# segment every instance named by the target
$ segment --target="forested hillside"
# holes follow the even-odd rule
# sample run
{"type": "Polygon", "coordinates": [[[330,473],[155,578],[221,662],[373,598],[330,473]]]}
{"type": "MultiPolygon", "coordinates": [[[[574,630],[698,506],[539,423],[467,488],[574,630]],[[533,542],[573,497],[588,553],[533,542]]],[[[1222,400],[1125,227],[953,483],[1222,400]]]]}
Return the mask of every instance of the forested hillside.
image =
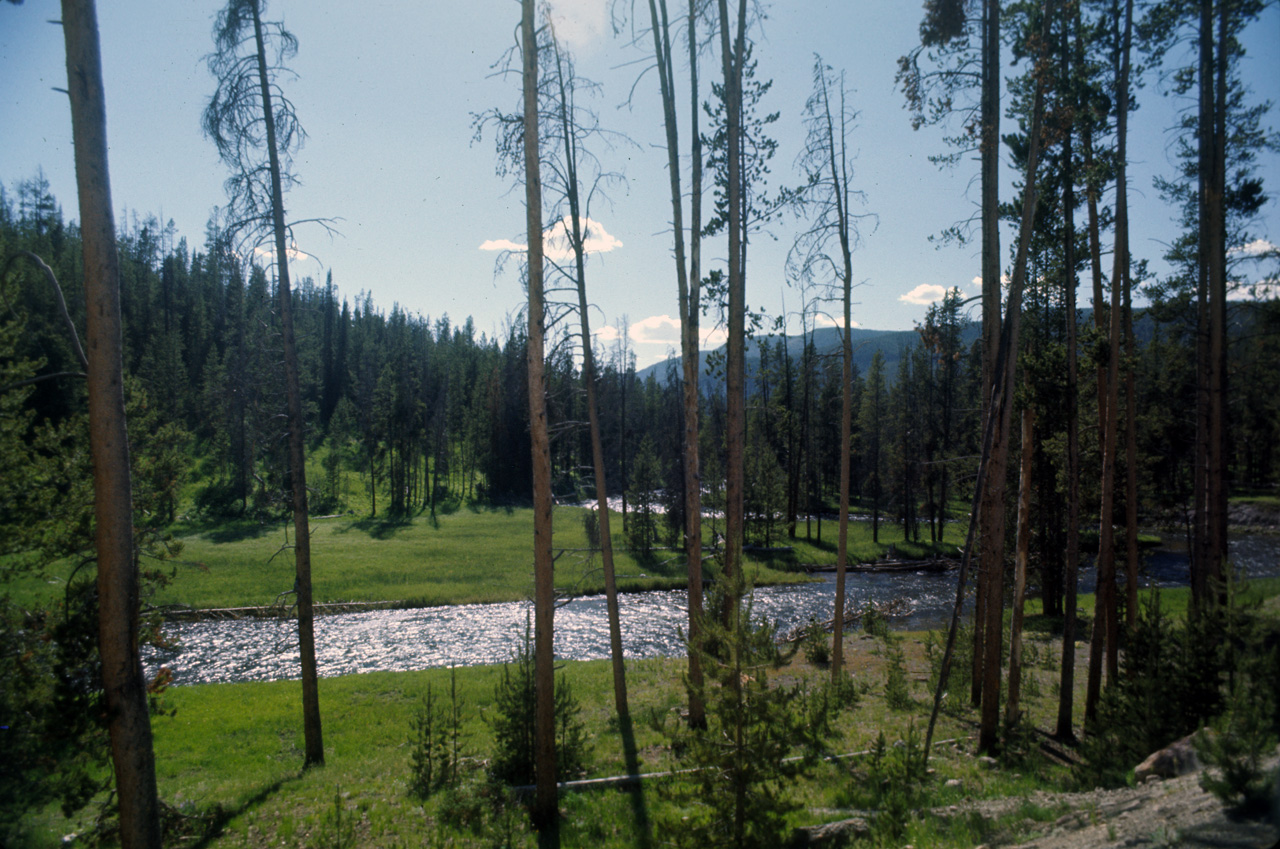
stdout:
{"type": "MultiPolygon", "coordinates": [[[[312,477],[313,510],[408,514],[468,503],[526,503],[530,492],[523,324],[515,323],[498,339],[477,332],[470,321],[415,315],[379,303],[358,281],[341,288],[341,270],[322,281],[304,278],[294,292],[309,444],[321,467],[312,477]]],[[[149,418],[133,434],[146,439],[166,428],[165,467],[177,486],[163,502],[166,521],[182,513],[282,517],[287,508],[278,325],[269,271],[238,256],[211,221],[204,252],[191,251],[185,237],[151,218],[133,217],[120,235],[126,367],[149,418]]],[[[905,524],[924,537],[942,533],[941,513],[966,498],[975,463],[978,398],[974,326],[952,300],[932,307],[925,325],[910,333],[862,331],[865,368],[855,361],[854,495],[864,511],[905,524]]],[[[832,510],[838,472],[839,363],[834,332],[822,328],[804,337],[757,336],[752,343],[747,463],[748,537],[761,545],[793,531],[804,516],[832,510]]],[[[624,345],[598,350],[602,437],[616,496],[667,502],[669,539],[679,527],[681,406],[677,359],[639,373],[624,345]]],[[[1181,516],[1190,492],[1193,305],[1186,297],[1164,299],[1140,317],[1137,359],[1141,511],[1181,516]]],[[[5,373],[50,377],[6,392],[6,439],[34,445],[44,424],[60,425],[83,408],[83,387],[56,293],[35,263],[14,258],[6,270],[5,373]]],[[[1237,491],[1261,491],[1275,486],[1280,435],[1276,303],[1240,302],[1232,316],[1231,474],[1237,491]]],[[[0,249],[7,258],[25,250],[45,258],[61,282],[71,322],[83,327],[83,293],[78,285],[78,230],[38,176],[15,183],[0,202],[0,249]]],[[[591,496],[589,451],[575,342],[561,334],[547,359],[555,494],[562,501],[591,496]]],[[[1026,313],[1030,343],[1022,398],[1050,429],[1065,423],[1065,317],[1058,293],[1037,290],[1026,313]]],[[[704,485],[714,510],[723,461],[722,355],[704,356],[704,485]]],[[[1061,548],[1064,523],[1052,516],[1060,486],[1062,436],[1050,433],[1037,441],[1043,563],[1061,548]]],[[[1085,430],[1085,481],[1096,479],[1097,435],[1085,430]]],[[[1081,346],[1085,361],[1102,361],[1106,348],[1090,335],[1081,346]]],[[[1083,390],[1086,408],[1097,397],[1083,390]]],[[[10,509],[5,522],[23,521],[10,509]]]]}

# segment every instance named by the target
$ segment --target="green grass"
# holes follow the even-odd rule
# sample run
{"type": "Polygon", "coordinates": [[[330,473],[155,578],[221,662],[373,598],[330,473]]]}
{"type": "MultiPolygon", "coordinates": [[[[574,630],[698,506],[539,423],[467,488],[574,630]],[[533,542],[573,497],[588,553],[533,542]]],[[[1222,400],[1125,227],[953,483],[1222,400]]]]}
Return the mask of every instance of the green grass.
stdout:
{"type": "MultiPolygon", "coordinates": [[[[165,712],[152,720],[161,798],[180,812],[198,818],[186,826],[199,845],[212,848],[281,846],[320,847],[340,845],[337,811],[350,826],[354,846],[493,845],[507,828],[511,846],[533,845],[533,838],[518,808],[478,831],[442,824],[448,797],[440,794],[424,802],[408,795],[410,720],[429,683],[438,697],[448,690],[449,669],[355,675],[319,681],[327,765],[303,771],[300,688],[294,681],[175,687],[163,694],[165,712]]],[[[1035,744],[1012,743],[996,767],[985,766],[973,756],[976,715],[961,697],[942,714],[935,740],[952,742],[936,747],[929,765],[936,771],[921,788],[920,809],[906,818],[900,840],[872,845],[961,847],[1024,842],[1051,828],[1062,808],[1030,801],[1033,792],[1067,790],[1073,781],[1066,770],[1045,758],[1035,744]],[[964,812],[935,816],[926,811],[993,797],[1014,799],[1006,813],[991,818],[964,812]]],[[[926,633],[896,633],[893,638],[904,654],[911,706],[906,710],[891,710],[884,696],[888,655],[884,638],[851,631],[845,638],[850,672],[864,690],[858,707],[840,714],[826,746],[833,753],[862,752],[882,730],[890,744],[906,735],[909,723],[922,733],[931,699],[926,633]]],[[[659,725],[676,722],[684,702],[683,659],[647,659],[628,662],[628,682],[641,770],[662,771],[676,765],[659,725]]],[[[784,789],[801,807],[787,819],[793,827],[852,817],[866,799],[866,761],[858,757],[812,765],[784,789]]],[[[561,666],[581,704],[590,742],[587,777],[616,775],[624,772],[621,739],[612,710],[611,670],[608,661],[567,662],[561,666]]],[[[564,847],[627,847],[639,845],[633,796],[616,789],[562,794],[564,847]]],[[[488,722],[500,666],[460,668],[457,674],[471,774],[463,802],[488,792],[478,779],[495,743],[488,722]]],[[[1028,725],[1049,730],[1056,720],[1060,644],[1045,632],[1028,632],[1022,703],[1028,725]]],[[[69,821],[50,809],[28,819],[29,846],[57,846],[61,835],[85,828],[89,813],[69,821]]],[[[643,799],[651,821],[680,816],[661,780],[646,783],[643,799]]],[[[824,680],[827,673],[797,659],[769,676],[777,684],[824,680]]],[[[1252,582],[1246,592],[1273,605],[1280,597],[1280,578],[1252,582]]],[[[1079,716],[1083,699],[1087,653],[1077,652],[1075,699],[1079,716]]],[[[1161,596],[1169,606],[1182,591],[1166,589],[1161,596]]]]}
{"type": "MultiPolygon", "coordinates": [[[[448,669],[401,673],[378,673],[321,680],[319,697],[323,714],[326,766],[303,771],[299,684],[295,681],[177,687],[164,693],[166,714],[153,719],[158,782],[162,799],[179,811],[203,820],[187,824],[193,832],[212,824],[216,831],[199,846],[333,846],[335,804],[354,825],[355,845],[385,847],[428,845],[491,846],[495,835],[441,825],[442,795],[424,802],[408,795],[410,720],[429,682],[437,695],[447,691],[448,669]]],[[[661,771],[676,765],[653,717],[675,722],[683,702],[682,659],[648,659],[628,663],[628,686],[642,771],[661,771]]],[[[611,671],[607,661],[564,663],[563,671],[581,702],[589,735],[588,776],[597,777],[624,773],[620,735],[612,715],[611,671]]],[[[564,847],[635,847],[637,820],[632,798],[621,790],[563,794],[564,847]]],[[[908,720],[922,728],[925,694],[921,682],[914,683],[919,710],[914,716],[889,710],[879,692],[880,658],[869,655],[856,663],[856,676],[868,683],[860,707],[842,714],[829,744],[833,753],[866,750],[882,728],[892,740],[904,734],[908,720]]],[[[458,691],[464,704],[466,745],[476,779],[494,741],[485,717],[491,710],[500,666],[458,669],[458,691]]],[[[789,791],[804,805],[791,819],[793,826],[822,821],[808,809],[846,804],[858,781],[856,760],[812,767],[789,791]]],[[[963,748],[939,753],[935,786],[956,775],[964,778],[964,791],[947,790],[942,801],[1032,787],[1033,778],[1000,778],[979,771],[963,748]]],[[[57,836],[85,828],[89,814],[68,821],[49,811],[32,816],[30,831],[44,833],[49,840],[30,844],[57,846],[57,836]]],[[[661,781],[646,783],[644,801],[651,820],[671,812],[661,781]]],[[[775,674],[774,680],[823,679],[827,673],[797,662],[775,674]]],[[[938,739],[966,736],[966,719],[943,716],[938,739]]],[[[506,824],[516,831],[515,845],[533,845],[527,825],[517,809],[506,824]]],[[[922,670],[918,652],[909,651],[909,666],[918,679],[922,670]]]]}
{"type": "MultiPolygon", "coordinates": [[[[532,510],[528,508],[466,508],[394,520],[347,515],[313,520],[311,537],[313,590],[316,602],[389,602],[423,606],[519,600],[532,595],[532,510]]],[[[180,604],[198,608],[267,605],[293,586],[292,525],[281,522],[266,524],[253,520],[185,521],[169,529],[181,546],[180,554],[163,566],[174,578],[153,600],[158,605],[180,604]]],[[[804,581],[807,568],[835,565],[835,522],[824,522],[823,541],[805,541],[803,524],[795,541],[781,535],[772,551],[745,553],[750,579],[757,585],[804,581]]],[[[557,589],[579,595],[604,591],[599,556],[588,553],[581,508],[561,506],[554,511],[554,547],[563,551],[556,563],[557,589]]],[[[663,548],[644,554],[624,548],[620,515],[613,514],[615,566],[622,591],[679,588],[686,584],[683,551],[663,548]]],[[[962,532],[948,527],[950,542],[936,545],[903,541],[901,527],[882,523],[879,542],[873,542],[868,522],[850,523],[850,562],[870,562],[884,557],[892,545],[900,556],[952,555],[962,532]]],[[[21,602],[59,590],[66,570],[53,569],[43,578],[18,580],[8,588],[21,602]]],[[[715,561],[708,561],[708,575],[715,575],[715,561]]],[[[711,539],[711,523],[706,523],[707,540],[711,539]]]]}
{"type": "MultiPolygon", "coordinates": [[[[314,595],[317,601],[389,601],[421,605],[454,604],[518,600],[532,595],[532,509],[465,509],[431,518],[423,516],[400,520],[341,517],[314,521],[311,539],[314,595]]],[[[210,607],[268,604],[294,583],[291,551],[283,550],[285,526],[243,522],[174,528],[184,548],[174,564],[176,579],[157,597],[157,603],[210,607]]],[[[557,507],[554,514],[554,547],[565,550],[556,564],[556,585],[562,591],[580,593],[604,591],[599,556],[589,556],[580,507],[557,507]]],[[[622,590],[639,590],[678,587],[686,583],[682,551],[656,550],[647,555],[622,549],[620,534],[615,534],[615,567],[622,590]]],[[[803,581],[803,576],[748,561],[756,583],[803,581]]]]}

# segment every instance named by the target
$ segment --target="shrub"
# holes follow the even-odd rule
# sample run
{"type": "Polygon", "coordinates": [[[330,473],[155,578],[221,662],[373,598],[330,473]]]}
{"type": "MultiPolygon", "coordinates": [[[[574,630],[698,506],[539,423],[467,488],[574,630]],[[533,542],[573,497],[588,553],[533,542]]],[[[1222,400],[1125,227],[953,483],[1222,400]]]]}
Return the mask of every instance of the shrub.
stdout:
{"type": "Polygon", "coordinates": [[[911,709],[914,705],[906,675],[903,652],[896,642],[886,639],[885,644],[887,662],[885,692],[886,703],[891,710],[902,711],[911,709]]]}
{"type": "Polygon", "coordinates": [[[923,806],[923,786],[928,774],[920,736],[913,723],[909,723],[906,735],[890,746],[883,732],[879,733],[868,762],[865,802],[877,810],[872,832],[879,843],[890,843],[901,838],[912,812],[923,806]]]}
{"type": "Polygon", "coordinates": [[[831,661],[831,643],[822,627],[815,617],[811,616],[805,632],[802,648],[806,661],[812,665],[820,667],[827,667],[831,661]]]}
{"type": "Polygon", "coordinates": [[[457,696],[456,669],[451,669],[450,682],[450,700],[447,706],[436,704],[430,684],[411,722],[413,734],[410,739],[410,793],[424,800],[441,788],[457,786],[459,775],[458,769],[462,755],[461,740],[461,719],[462,703],[457,696]]]}
{"type": "MultiPolygon", "coordinates": [[[[527,785],[535,782],[535,723],[536,701],[535,675],[531,625],[527,616],[524,638],[512,662],[503,666],[502,678],[495,690],[495,714],[490,720],[497,748],[490,763],[490,773],[495,780],[514,785],[527,785]]],[[[587,751],[586,729],[579,718],[581,708],[566,680],[562,677],[556,680],[554,698],[556,734],[556,779],[563,780],[574,778],[582,772],[587,751]]]]}
{"type": "MultiPolygon", "coordinates": [[[[799,761],[786,761],[795,742],[806,741],[806,726],[816,717],[820,729],[837,699],[808,695],[802,687],[770,687],[767,672],[779,662],[774,625],[753,619],[749,594],[745,603],[738,606],[727,627],[711,615],[704,620],[699,643],[691,647],[700,654],[705,677],[699,693],[706,707],[707,726],[703,731],[677,727],[672,734],[672,751],[678,753],[681,766],[695,770],[689,777],[667,786],[676,814],[660,823],[666,840],[677,846],[731,845],[737,847],[774,847],[784,843],[786,814],[796,807],[785,791],[788,781],[803,767],[799,761]]],[[[708,611],[724,610],[723,600],[713,593],[706,607],[708,611]]],[[[735,597],[743,597],[742,577],[735,576],[731,590],[735,597]]]]}

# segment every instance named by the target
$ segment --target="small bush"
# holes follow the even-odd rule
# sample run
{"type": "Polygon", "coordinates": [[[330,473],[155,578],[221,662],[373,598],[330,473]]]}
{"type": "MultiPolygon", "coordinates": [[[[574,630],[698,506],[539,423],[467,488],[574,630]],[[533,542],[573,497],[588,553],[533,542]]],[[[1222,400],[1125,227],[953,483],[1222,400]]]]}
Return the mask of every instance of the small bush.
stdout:
{"type": "MultiPolygon", "coordinates": [[[[699,693],[706,707],[707,728],[699,731],[678,726],[673,732],[672,749],[684,767],[697,770],[687,777],[666,787],[675,814],[658,819],[664,841],[674,846],[695,847],[730,845],[740,847],[771,847],[782,845],[787,828],[786,817],[796,806],[787,790],[791,778],[803,767],[800,762],[785,760],[796,743],[804,741],[810,720],[819,723],[818,736],[837,700],[807,693],[802,687],[769,686],[768,673],[780,660],[775,642],[776,626],[752,618],[751,605],[740,574],[731,577],[730,599],[748,598],[735,612],[728,628],[714,617],[705,618],[699,643],[691,647],[701,655],[705,679],[699,693]]],[[[709,597],[706,609],[713,612],[725,609],[718,592],[709,597]]]]}
{"type": "Polygon", "coordinates": [[[877,810],[873,826],[873,833],[879,843],[891,843],[901,838],[912,812],[923,806],[924,786],[927,770],[920,736],[913,723],[909,723],[906,735],[890,746],[882,730],[878,736],[868,762],[865,802],[877,810]]]}
{"type": "Polygon", "coordinates": [[[1276,746],[1272,723],[1275,710],[1264,693],[1255,688],[1242,686],[1225,714],[1213,723],[1213,730],[1197,734],[1193,740],[1197,755],[1210,768],[1203,771],[1200,780],[1201,787],[1217,796],[1223,803],[1245,814],[1262,813],[1266,811],[1276,780],[1276,774],[1264,772],[1262,762],[1276,746]]]}
{"type": "Polygon", "coordinates": [[[864,632],[877,637],[886,638],[890,632],[887,618],[872,603],[867,603],[863,609],[861,619],[864,632]]]}
{"type": "Polygon", "coordinates": [[[891,710],[898,711],[905,711],[914,707],[914,702],[910,694],[910,690],[906,675],[904,654],[900,647],[894,642],[886,641],[887,668],[886,672],[885,695],[886,703],[891,710]]]}
{"type": "MultiPolygon", "coordinates": [[[[496,745],[496,749],[490,764],[490,773],[496,781],[514,785],[526,785],[535,783],[535,723],[536,701],[535,674],[531,625],[527,617],[524,638],[512,663],[503,665],[502,678],[495,690],[495,715],[490,718],[496,745]]],[[[587,750],[587,739],[585,727],[579,717],[581,709],[566,680],[562,677],[556,680],[554,698],[556,734],[556,779],[563,780],[575,778],[583,771],[587,750]]]]}
{"type": "Polygon", "coordinates": [[[455,668],[450,675],[450,700],[447,706],[437,704],[429,684],[425,695],[412,720],[413,735],[409,741],[412,747],[410,757],[410,793],[418,798],[426,799],[441,788],[457,786],[459,775],[458,769],[462,755],[461,734],[462,703],[457,696],[455,668]]]}
{"type": "Polygon", "coordinates": [[[821,625],[814,617],[810,617],[806,630],[802,648],[804,656],[807,662],[812,665],[825,668],[831,663],[831,642],[821,625]]]}

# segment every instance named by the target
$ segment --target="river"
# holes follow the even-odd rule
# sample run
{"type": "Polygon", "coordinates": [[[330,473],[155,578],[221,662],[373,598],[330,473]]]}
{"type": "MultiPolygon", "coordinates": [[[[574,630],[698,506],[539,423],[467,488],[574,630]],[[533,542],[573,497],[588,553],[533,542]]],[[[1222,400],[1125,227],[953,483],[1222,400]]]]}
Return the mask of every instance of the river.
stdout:
{"type": "MultiPolygon", "coordinates": [[[[336,614],[316,618],[316,646],[321,677],[376,671],[404,671],[430,667],[499,663],[510,659],[521,638],[531,603],[515,602],[336,614]]],[[[171,668],[175,685],[298,678],[299,668],[295,621],[272,619],[166,622],[165,633],[177,641],[177,650],[149,651],[143,659],[150,672],[162,664],[171,668]]],[[[896,629],[923,629],[947,622],[955,599],[956,573],[849,573],[848,602],[855,610],[868,603],[900,602],[904,612],[891,620],[896,629]]],[[[624,652],[631,658],[676,655],[683,651],[678,629],[687,624],[686,594],[682,591],[651,591],[620,596],[624,652]]],[[[568,601],[555,612],[555,652],[558,659],[602,659],[609,653],[604,596],[586,596],[568,601]]],[[[830,619],[836,587],[833,574],[811,583],[756,589],[753,615],[777,621],[782,633],[813,618],[830,619]]],[[[1280,536],[1242,533],[1231,540],[1232,561],[1247,577],[1280,575],[1280,536]]],[[[1187,583],[1186,554],[1159,548],[1144,559],[1144,585],[1174,586],[1187,583]]],[[[1093,569],[1081,572],[1080,592],[1094,591],[1093,569]]]]}

